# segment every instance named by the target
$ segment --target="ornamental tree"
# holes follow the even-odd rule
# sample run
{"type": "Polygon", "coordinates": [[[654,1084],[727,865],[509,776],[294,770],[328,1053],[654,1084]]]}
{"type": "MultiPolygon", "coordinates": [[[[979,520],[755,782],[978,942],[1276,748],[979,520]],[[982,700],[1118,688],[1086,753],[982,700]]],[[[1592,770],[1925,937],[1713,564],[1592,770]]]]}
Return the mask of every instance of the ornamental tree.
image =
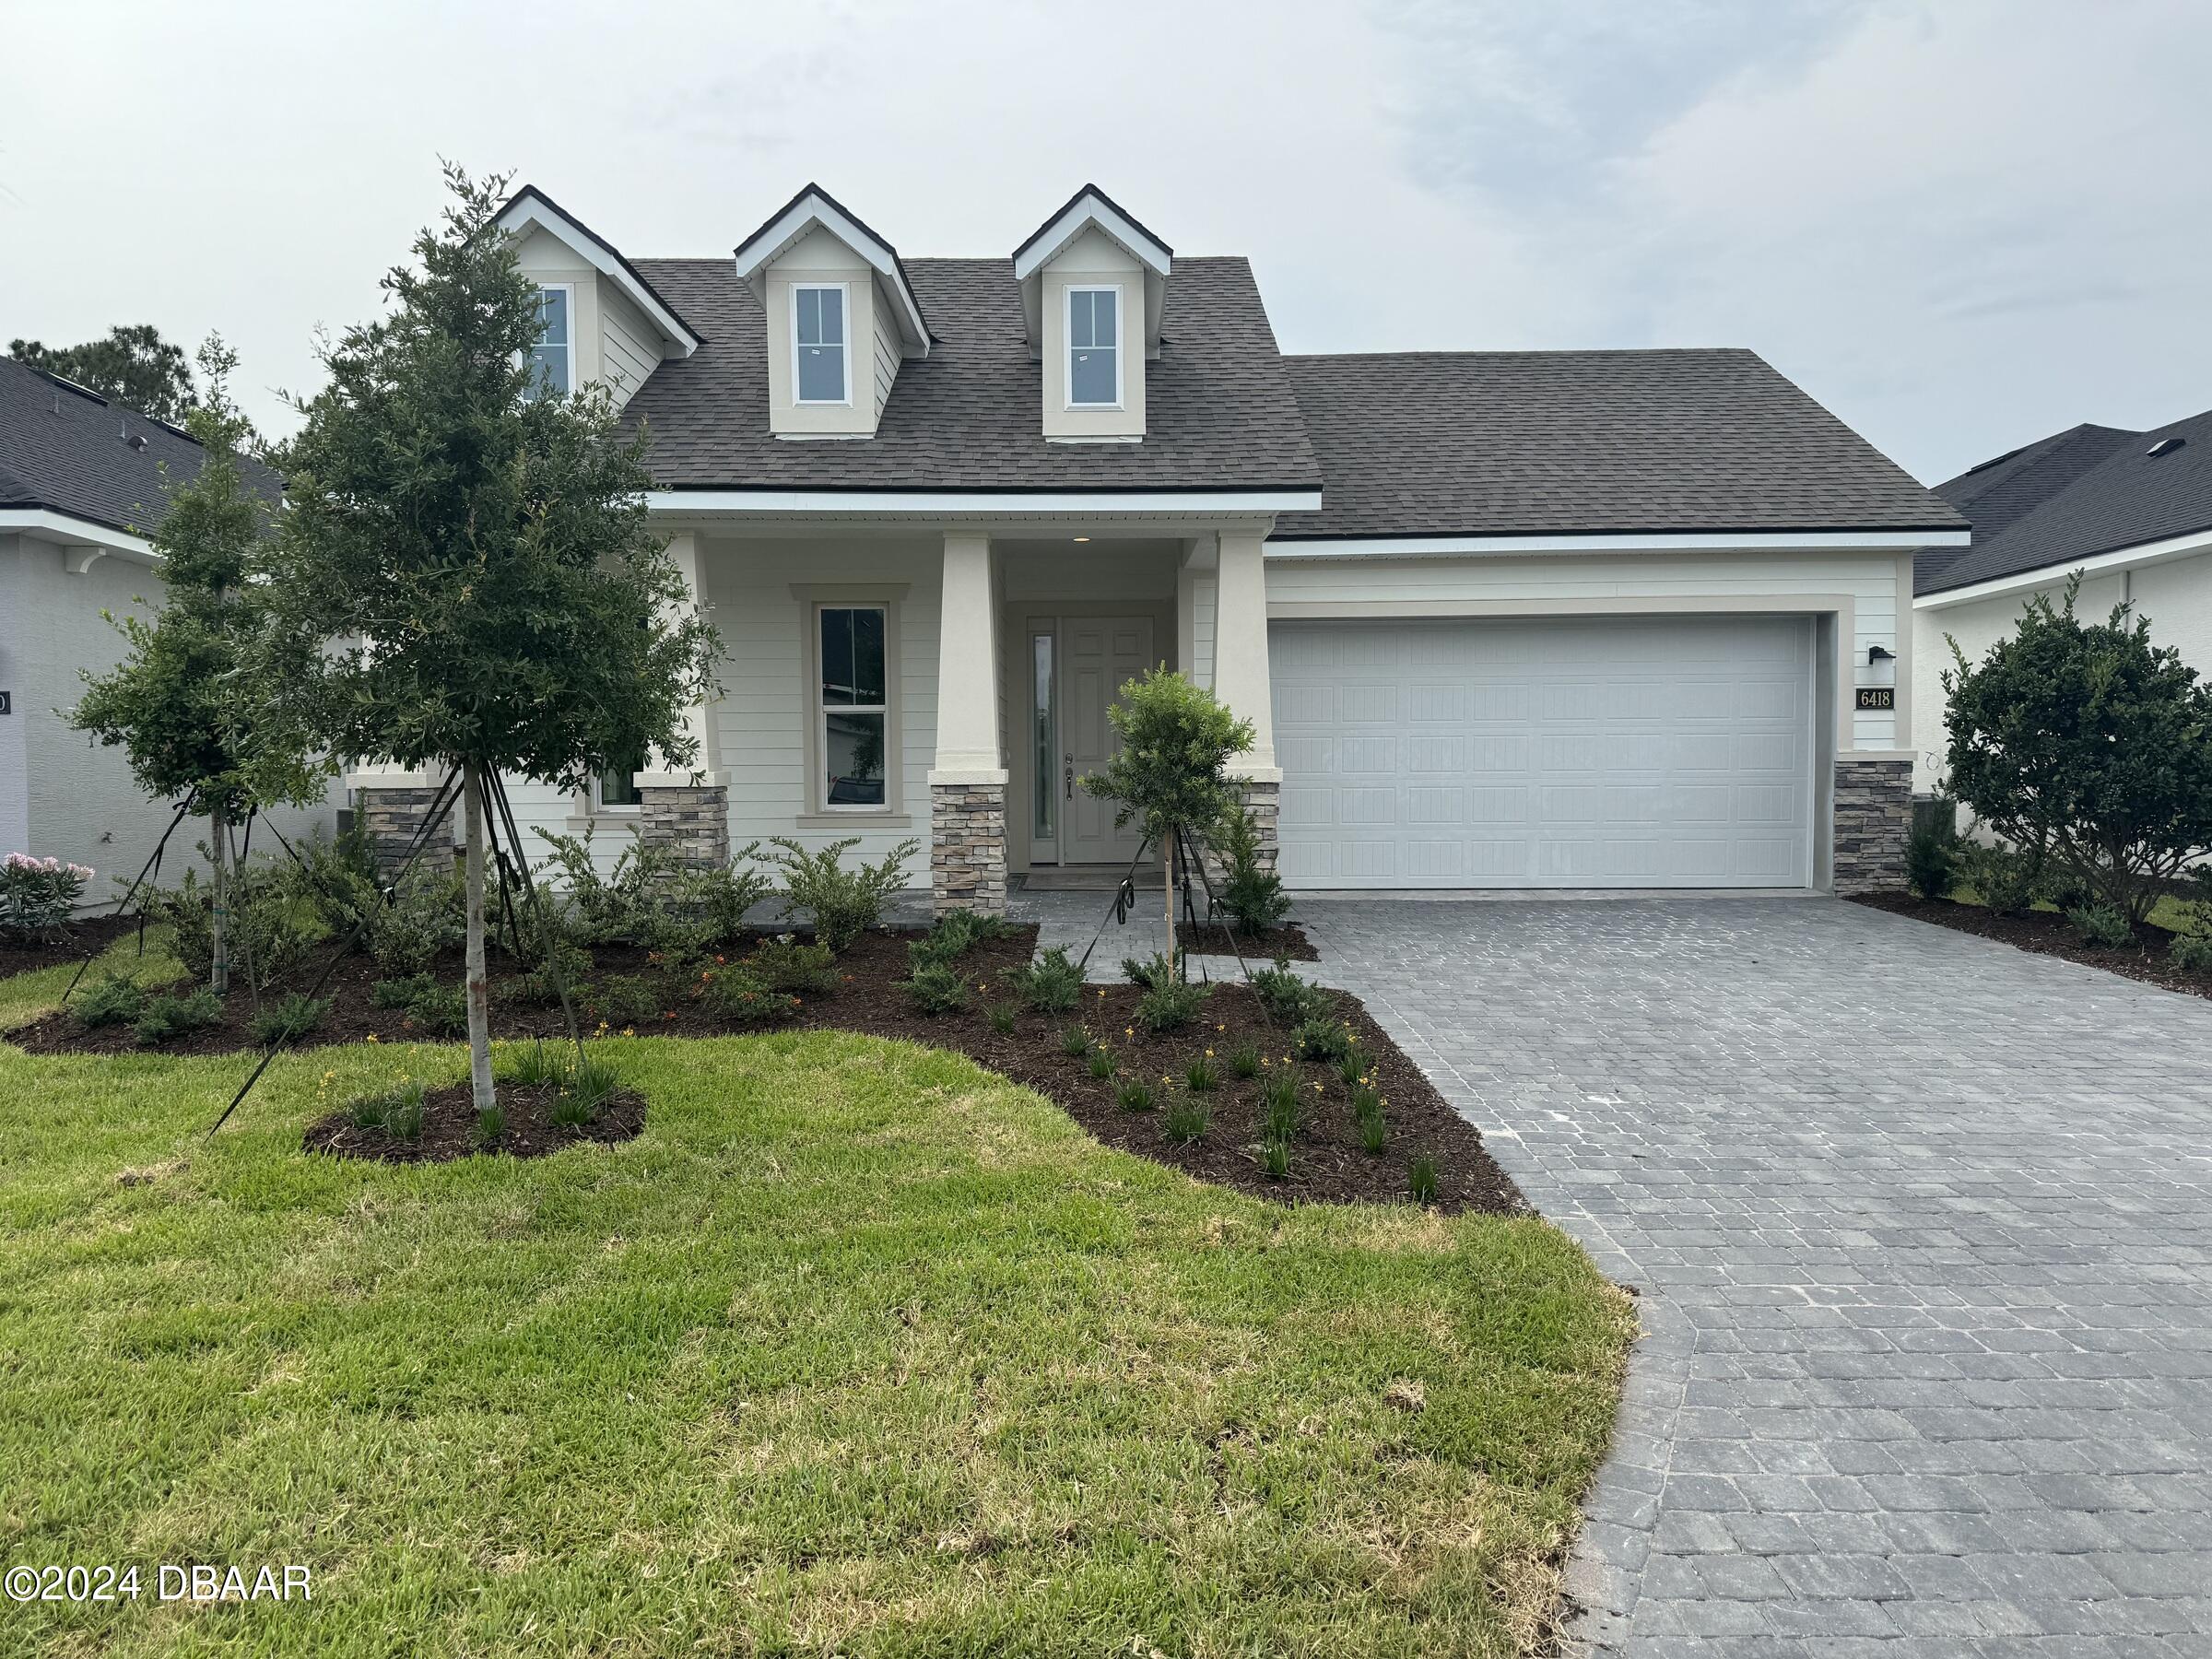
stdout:
{"type": "Polygon", "coordinates": [[[199,404],[183,411],[186,429],[204,452],[200,469],[191,479],[170,485],[166,510],[148,539],[161,559],[167,596],[154,620],[108,616],[128,641],[124,660],[106,675],[81,670],[87,689],[70,717],[77,727],[125,750],[132,774],[147,794],[162,800],[193,797],[207,818],[212,907],[210,987],[221,994],[229,987],[228,873],[233,859],[232,833],[259,809],[281,802],[304,805],[320,798],[328,772],[270,712],[262,687],[245,672],[246,645],[263,626],[268,594],[252,573],[268,535],[274,501],[249,481],[241,453],[253,429],[229,399],[227,386],[237,355],[213,336],[197,354],[207,390],[199,404]]]}
{"type": "Polygon", "coordinates": [[[1941,676],[1948,700],[1948,789],[1991,830],[2137,924],[2144,919],[2163,886],[2212,843],[2212,693],[2171,648],[2152,644],[2147,621],[2122,604],[2104,623],[2083,623],[2075,616],[2078,572],[2056,606],[2045,594],[2030,600],[2014,634],[1994,643],[1979,664],[1970,663],[1955,639],[1949,641],[1956,666],[1941,676]]]}
{"type": "Polygon", "coordinates": [[[1108,715],[1123,744],[1101,771],[1082,780],[1086,792],[1116,802],[1116,829],[1136,822],[1147,839],[1160,841],[1164,854],[1169,961],[1171,969],[1178,959],[1174,907],[1177,830],[1208,831],[1241,803],[1225,769],[1230,759],[1253,747],[1253,724],[1234,715],[1206,689],[1162,665],[1123,686],[1108,715]]]}
{"type": "Polygon", "coordinates": [[[681,713],[707,693],[715,639],[646,515],[645,435],[624,436],[603,390],[544,395],[528,365],[539,327],[537,293],[495,220],[506,179],[476,180],[448,165],[449,207],[383,281],[389,309],[382,320],[351,329],[324,357],[330,383],[300,407],[305,425],[282,452],[290,501],[271,560],[272,619],[265,657],[303,729],[336,752],[465,777],[467,1004],[474,1093],[479,1109],[492,1105],[484,955],[484,827],[488,777],[496,771],[578,791],[594,772],[654,748],[678,770],[697,759],[681,713]]]}

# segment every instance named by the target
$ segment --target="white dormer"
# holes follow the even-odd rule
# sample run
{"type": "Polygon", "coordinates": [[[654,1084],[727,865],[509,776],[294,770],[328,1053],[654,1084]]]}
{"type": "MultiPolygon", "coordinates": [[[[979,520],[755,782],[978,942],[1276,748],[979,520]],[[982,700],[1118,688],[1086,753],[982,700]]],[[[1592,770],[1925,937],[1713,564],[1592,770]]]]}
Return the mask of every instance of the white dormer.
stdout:
{"type": "Polygon", "coordinates": [[[544,334],[535,356],[542,374],[558,390],[570,393],[593,382],[606,386],[618,408],[629,400],[664,359],[691,356],[702,340],[616,249],[533,186],[525,186],[500,211],[496,222],[517,239],[517,256],[524,271],[540,288],[544,334]]]}
{"type": "Polygon", "coordinates": [[[1159,354],[1164,288],[1171,267],[1171,250],[1100,191],[1088,184],[1014,253],[1014,274],[1021,288],[1028,338],[1041,359],[1041,432],[1053,441],[1138,441],[1146,432],[1146,362],[1159,354]]]}
{"type": "Polygon", "coordinates": [[[931,338],[895,249],[817,186],[809,185],[735,250],[736,275],[760,300],[766,320],[770,428],[777,436],[795,439],[868,438],[874,435],[903,359],[927,355],[931,338]]]}

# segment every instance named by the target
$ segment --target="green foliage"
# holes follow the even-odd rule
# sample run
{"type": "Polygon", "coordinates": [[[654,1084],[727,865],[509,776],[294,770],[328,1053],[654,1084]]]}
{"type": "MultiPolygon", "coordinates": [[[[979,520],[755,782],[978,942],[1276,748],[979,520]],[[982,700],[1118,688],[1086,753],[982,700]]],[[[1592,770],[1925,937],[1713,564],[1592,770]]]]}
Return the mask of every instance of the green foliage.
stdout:
{"type": "Polygon", "coordinates": [[[1343,1021],[1324,1018],[1302,1020],[1292,1031],[1294,1051],[1300,1059],[1340,1064],[1352,1056],[1353,1042],[1350,1029],[1343,1021]]]}
{"type": "Polygon", "coordinates": [[[1122,963],[1123,975],[1128,982],[1144,990],[1150,990],[1179,983],[1181,976],[1176,966],[1163,954],[1156,953],[1148,959],[1124,958],[1122,963]]]}
{"type": "Polygon", "coordinates": [[[265,1006],[252,1022],[251,1032],[254,1043],[270,1048],[310,1034],[320,1028],[331,1006],[328,998],[313,998],[294,991],[265,1006]]]}
{"type": "Polygon", "coordinates": [[[1361,1087],[1354,1091],[1352,1099],[1355,1121],[1359,1130],[1363,1149],[1371,1155],[1377,1155],[1386,1148],[1388,1138],[1387,1126],[1379,1093],[1371,1088],[1361,1087]]]}
{"type": "Polygon", "coordinates": [[[1426,1206],[1435,1202],[1439,1188],[1438,1168],[1433,1154],[1420,1153],[1412,1159],[1408,1168],[1408,1193],[1415,1203],[1426,1206]]]}
{"type": "Polygon", "coordinates": [[[2151,643],[2147,620],[2119,606],[2102,624],[2084,624],[2075,616],[2078,572],[2056,606],[2042,594],[2030,600],[2014,634],[1994,643],[1977,665],[1952,641],[1955,667],[1942,676],[1948,704],[1948,787],[1993,833],[2078,884],[2094,901],[2140,923],[2166,884],[2212,841],[2212,693],[2172,649],[2151,643]]]}
{"type": "Polygon", "coordinates": [[[756,973],[739,965],[709,970],[701,976],[700,995],[705,1006],[720,1018],[739,1025],[761,1025],[780,1022],[795,1017],[801,1005],[796,997],[769,986],[756,973]]]}
{"type": "Polygon", "coordinates": [[[579,836],[538,830],[553,850],[537,872],[543,897],[559,909],[560,935],[580,946],[632,943],[677,962],[689,962],[738,937],[744,916],[771,890],[767,876],[750,864],[758,844],[743,850],[730,866],[701,870],[687,865],[672,850],[647,843],[633,827],[630,845],[620,852],[607,874],[601,876],[593,846],[594,832],[588,829],[579,836]]]}
{"type": "Polygon", "coordinates": [[[584,988],[580,1000],[590,1018],[616,1027],[631,1027],[656,1021],[670,1000],[654,982],[640,975],[611,975],[584,988]]]}
{"type": "Polygon", "coordinates": [[[426,971],[374,981],[369,989],[372,1006],[387,1010],[405,1010],[423,995],[436,992],[438,985],[435,977],[426,971]]]}
{"type": "Polygon", "coordinates": [[[1269,1077],[1262,1086],[1260,1092],[1264,1132],[1269,1137],[1287,1141],[1296,1133],[1300,1109],[1296,1078],[1288,1075],[1277,1075],[1269,1077]]]}
{"type": "Polygon", "coordinates": [[[2084,945],[2096,948],[2122,948],[2136,944],[2134,930],[2125,914],[2109,906],[2095,904],[2078,904],[2067,910],[2065,913],[2077,939],[2084,945]]]}
{"type": "Polygon", "coordinates": [[[426,1088],[418,1080],[403,1084],[384,1100],[383,1124],[387,1131],[401,1139],[412,1142],[419,1139],[424,1126],[426,1112],[426,1088]]]}
{"type": "Polygon", "coordinates": [[[0,860],[0,941],[20,943],[59,937],[74,915],[76,907],[94,872],[88,867],[60,860],[11,852],[0,860]]]}
{"type": "Polygon", "coordinates": [[[1116,1068],[1112,1053],[1108,1049],[1101,1045],[1090,1049],[1087,1068],[1089,1077],[1097,1080],[1104,1080],[1113,1076],[1116,1068]]]}
{"type": "Polygon", "coordinates": [[[563,1051],[536,1038],[528,1042],[508,1045],[495,1052],[495,1068],[499,1080],[520,1087],[534,1088],[558,1084],[565,1080],[570,1066],[563,1051]]]}
{"type": "Polygon", "coordinates": [[[940,1016],[966,1009],[970,1003],[971,994],[967,977],[945,962],[931,961],[912,969],[908,978],[899,982],[900,988],[923,1013],[940,1016]]]}
{"type": "Polygon", "coordinates": [[[1116,1102],[1124,1112],[1140,1112],[1152,1111],[1155,1103],[1154,1094],[1149,1085],[1139,1079],[1132,1078],[1121,1083],[1116,1091],[1116,1102]]]}
{"type": "Polygon", "coordinates": [[[1270,1134],[1264,1138],[1261,1146],[1260,1167],[1267,1178],[1279,1182],[1287,1179],[1290,1171],[1291,1157],[1288,1138],[1270,1134]]]}
{"type": "Polygon", "coordinates": [[[1213,828],[1211,845],[1224,864],[1224,878],[1218,897],[1220,908],[1228,912],[1237,933],[1258,934],[1281,924],[1288,916],[1292,905],[1272,861],[1265,857],[1258,838],[1256,822],[1240,803],[1222,814],[1213,828]]]}
{"type": "Polygon", "coordinates": [[[388,977],[402,977],[428,971],[442,952],[461,947],[465,937],[465,913],[463,880],[453,869],[419,862],[400,877],[390,904],[377,912],[369,936],[374,963],[388,977]]]}
{"type": "Polygon", "coordinates": [[[1103,769],[1081,781],[1087,793],[1116,803],[1116,828],[1136,821],[1146,837],[1158,840],[1178,828],[1196,829],[1217,824],[1237,801],[1224,769],[1230,758],[1253,747],[1253,728],[1182,675],[1160,667],[1124,685],[1107,712],[1123,745],[1103,769]]]}
{"type": "Polygon", "coordinates": [[[1007,1002],[991,1004],[986,1010],[986,1017],[989,1027],[995,1033],[1001,1035],[1011,1035],[1017,1028],[1017,1010],[1014,1004],[1007,1002]]]}
{"type": "Polygon", "coordinates": [[[1247,1040],[1240,1043],[1230,1053],[1229,1063],[1230,1073],[1240,1080],[1248,1080],[1258,1075],[1262,1068],[1262,1057],[1257,1047],[1247,1040]]]}
{"type": "Polygon", "coordinates": [[[921,843],[912,839],[901,841],[874,865],[863,862],[849,872],[841,865],[843,855],[860,843],[856,837],[841,840],[812,852],[790,838],[772,838],[771,844],[778,850],[773,862],[782,878],[785,918],[804,912],[812,918],[818,939],[841,955],[869,927],[878,924],[886,902],[906,886],[906,863],[919,853],[921,843]]]}
{"type": "Polygon", "coordinates": [[[1135,1021],[1152,1032],[1162,1033],[1179,1030],[1198,1015],[1210,996],[1213,987],[1206,983],[1171,982],[1147,991],[1137,999],[1135,1021]]]}
{"type": "Polygon", "coordinates": [[[1041,952],[1034,961],[1013,969],[1006,977],[1026,1007],[1040,1013],[1064,1013],[1076,1008],[1083,982],[1081,971],[1069,958],[1065,947],[1054,947],[1041,952]]]}
{"type": "Polygon", "coordinates": [[[72,1005],[72,1011],[82,1027],[93,1029],[135,1022],[144,1009],[147,994],[132,975],[110,974],[91,982],[72,1005]]]}
{"type": "Polygon", "coordinates": [[[787,936],[765,942],[747,960],[747,966],[764,983],[774,990],[819,995],[836,988],[841,977],[829,946],[787,936]]]}
{"type": "Polygon", "coordinates": [[[1924,899],[1939,900],[1947,896],[1956,878],[1958,838],[1947,820],[1947,815],[1929,815],[1917,821],[1907,841],[1905,863],[1906,882],[1911,890],[1924,899]]]}
{"type": "Polygon", "coordinates": [[[291,843],[299,863],[273,860],[274,867],[316,914],[323,936],[340,939],[349,936],[365,918],[373,929],[384,908],[382,886],[372,847],[359,825],[333,838],[319,825],[291,843]]]}
{"type": "Polygon", "coordinates": [[[2212,933],[2194,931],[2175,935],[2170,944],[2170,956],[2175,966],[2183,971],[2196,974],[2212,974],[2212,933]]]}
{"type": "Polygon", "coordinates": [[[1168,1141],[1179,1145],[1192,1145],[1203,1140],[1210,1124],[1210,1105],[1201,1097],[1184,1094],[1170,1100],[1163,1117],[1163,1126],[1168,1141]]]}
{"type": "Polygon", "coordinates": [[[351,1122],[357,1129],[382,1129],[385,1127],[390,1102],[390,1095],[383,1093],[369,1093],[356,1097],[348,1102],[347,1111],[351,1122]]]}
{"type": "MultiPolygon", "coordinates": [[[[265,993],[284,982],[331,934],[313,899],[302,889],[296,872],[262,858],[233,870],[227,885],[227,952],[232,971],[241,974],[250,962],[253,989],[265,993]]],[[[216,953],[212,883],[202,883],[196,871],[188,867],[176,888],[151,889],[140,900],[148,919],[170,929],[170,949],[193,978],[208,979],[216,953]]],[[[211,849],[203,841],[199,850],[205,858],[211,849]]]]}
{"type": "Polygon", "coordinates": [[[465,989],[460,984],[447,986],[433,983],[420,992],[406,1006],[403,1023],[427,1035],[440,1037],[458,1035],[467,1029],[468,1014],[465,989]]]}
{"type": "Polygon", "coordinates": [[[223,1004],[212,990],[202,987],[190,992],[147,997],[133,1027],[139,1044],[153,1047],[220,1022],[223,1004]]]}
{"type": "Polygon", "coordinates": [[[1091,1051],[1092,1045],[1088,1031],[1077,1024],[1064,1027],[1060,1034],[1060,1046],[1065,1056],[1077,1059],[1085,1058],[1091,1051]]]}
{"type": "Polygon", "coordinates": [[[575,1103],[588,1121],[617,1091],[620,1083],[620,1073],[612,1062],[595,1053],[583,1057],[573,1066],[560,1094],[560,1101],[575,1103]]]}
{"type": "Polygon", "coordinates": [[[1956,845],[1954,884],[1961,883],[1971,888],[1984,907],[1997,914],[2012,914],[2028,910],[2037,897],[2042,876],[2040,861],[2033,854],[2014,848],[1963,839],[1956,845]]]}
{"type": "Polygon", "coordinates": [[[1184,1076],[1187,1088],[1194,1093],[1209,1092],[1219,1087],[1220,1073],[1208,1055],[1200,1055],[1191,1060],[1186,1066],[1184,1076]]]}
{"type": "Polygon", "coordinates": [[[153,324],[112,325],[106,335],[75,346],[51,348],[40,341],[17,338],[8,343],[8,357],[80,384],[133,411],[173,426],[186,426],[190,416],[203,406],[182,347],[167,341],[153,324]]]}
{"type": "Polygon", "coordinates": [[[1253,971],[1250,983],[1270,1017],[1280,1024],[1293,1025],[1311,1018],[1324,1018],[1333,1012],[1334,1001],[1324,989],[1300,978],[1284,959],[1277,959],[1271,967],[1253,971]]]}
{"type": "Polygon", "coordinates": [[[505,1134],[506,1123],[504,1111],[495,1100],[493,1104],[481,1108],[477,1113],[477,1136],[479,1143],[486,1146],[495,1145],[505,1134]]]}

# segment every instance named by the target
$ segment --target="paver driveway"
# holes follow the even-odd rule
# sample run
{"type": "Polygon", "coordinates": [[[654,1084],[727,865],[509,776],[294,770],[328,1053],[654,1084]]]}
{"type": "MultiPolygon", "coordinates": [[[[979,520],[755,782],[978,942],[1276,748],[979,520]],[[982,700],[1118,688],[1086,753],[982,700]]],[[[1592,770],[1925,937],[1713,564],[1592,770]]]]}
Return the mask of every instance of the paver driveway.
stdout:
{"type": "Polygon", "coordinates": [[[1534,1202],[1583,1241],[1610,1275],[1641,1290],[1644,1324],[1616,1453],[1603,1474],[1571,1581],[1587,1607],[1576,1632],[1607,1653],[2212,1654],[2212,1004],[1846,903],[1812,900],[1600,902],[1308,901],[1300,907],[1334,981],[1355,990],[1471,1118],[1534,1202]]]}

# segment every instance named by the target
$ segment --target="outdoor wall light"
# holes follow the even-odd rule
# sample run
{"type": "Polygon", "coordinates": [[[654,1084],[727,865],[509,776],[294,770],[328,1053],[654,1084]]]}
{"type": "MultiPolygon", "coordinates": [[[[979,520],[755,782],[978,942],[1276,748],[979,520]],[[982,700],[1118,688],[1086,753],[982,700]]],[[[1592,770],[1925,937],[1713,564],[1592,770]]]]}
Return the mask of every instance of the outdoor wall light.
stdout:
{"type": "Polygon", "coordinates": [[[1894,653],[1878,643],[1869,646],[1867,660],[1870,666],[1880,662],[1893,660],[1894,653]]]}

